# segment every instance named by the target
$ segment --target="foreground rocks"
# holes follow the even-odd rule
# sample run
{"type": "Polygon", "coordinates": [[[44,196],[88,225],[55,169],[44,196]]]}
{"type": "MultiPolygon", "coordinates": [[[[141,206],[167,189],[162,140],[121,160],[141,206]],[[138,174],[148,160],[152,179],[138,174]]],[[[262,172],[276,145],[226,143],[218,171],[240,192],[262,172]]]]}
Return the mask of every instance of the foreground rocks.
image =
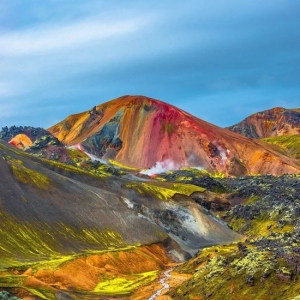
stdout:
{"type": "Polygon", "coordinates": [[[277,299],[294,299],[300,292],[300,219],[300,175],[284,175],[279,177],[267,176],[259,176],[225,179],[217,179],[231,192],[228,197],[232,204],[232,209],[217,213],[222,220],[227,222],[229,226],[240,233],[244,234],[244,239],[236,244],[226,245],[221,245],[200,250],[197,257],[178,268],[181,272],[192,274],[191,278],[177,287],[170,290],[168,295],[173,299],[184,299],[187,292],[190,299],[205,299],[209,293],[211,299],[277,299]]]}

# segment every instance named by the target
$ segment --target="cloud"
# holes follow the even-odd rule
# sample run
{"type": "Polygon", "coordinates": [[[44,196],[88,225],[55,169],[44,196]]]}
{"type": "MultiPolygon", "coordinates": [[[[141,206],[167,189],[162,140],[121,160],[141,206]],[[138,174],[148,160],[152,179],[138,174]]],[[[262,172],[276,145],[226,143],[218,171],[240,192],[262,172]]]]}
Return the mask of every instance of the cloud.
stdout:
{"type": "Polygon", "coordinates": [[[147,3],[140,1],[133,1],[129,4],[101,1],[78,2],[42,1],[33,0],[25,11],[23,1],[7,2],[6,11],[10,11],[6,26],[0,23],[0,102],[8,100],[16,116],[13,120],[33,122],[42,126],[49,126],[41,116],[51,107],[53,116],[48,119],[62,119],[71,113],[80,112],[100,103],[125,94],[142,94],[168,102],[204,119],[222,126],[228,126],[238,121],[249,113],[274,106],[279,101],[296,107],[300,94],[299,82],[300,78],[299,58],[300,38],[298,12],[300,7],[299,1],[291,0],[287,6],[285,1],[244,2],[215,0],[214,4],[206,1],[195,1],[177,2],[172,1],[147,3]],[[34,113],[39,107],[39,115],[34,113]],[[22,110],[23,116],[17,118],[22,110]]]}
{"type": "Polygon", "coordinates": [[[0,41],[0,55],[13,56],[23,54],[32,55],[61,50],[66,51],[72,47],[82,47],[84,44],[94,42],[100,42],[111,37],[127,34],[138,29],[142,26],[141,20],[127,20],[110,23],[104,23],[97,21],[88,21],[75,22],[75,24],[59,26],[58,25],[52,26],[33,28],[29,30],[3,34],[0,41]]]}

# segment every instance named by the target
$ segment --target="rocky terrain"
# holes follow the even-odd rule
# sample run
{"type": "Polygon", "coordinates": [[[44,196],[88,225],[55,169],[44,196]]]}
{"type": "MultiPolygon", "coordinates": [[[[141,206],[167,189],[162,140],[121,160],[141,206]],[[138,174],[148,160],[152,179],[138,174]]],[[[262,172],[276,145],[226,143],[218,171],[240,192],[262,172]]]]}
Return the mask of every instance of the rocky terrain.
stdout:
{"type": "Polygon", "coordinates": [[[225,221],[235,230],[244,235],[244,239],[237,243],[228,245],[220,245],[200,250],[197,257],[178,267],[177,271],[193,275],[190,279],[169,291],[170,299],[275,299],[294,299],[300,292],[300,282],[299,278],[300,270],[300,254],[299,250],[300,232],[299,216],[300,212],[300,175],[284,175],[279,177],[265,176],[246,177],[233,179],[218,179],[230,192],[226,197],[233,205],[231,209],[226,212],[222,211],[217,212],[219,218],[225,221]]]}
{"type": "Polygon", "coordinates": [[[8,142],[15,137],[20,134],[26,135],[29,139],[33,142],[42,137],[49,134],[45,129],[40,128],[36,128],[29,126],[12,126],[8,128],[7,126],[3,127],[0,133],[0,139],[5,141],[8,142]]]}
{"type": "Polygon", "coordinates": [[[285,135],[300,134],[300,108],[292,109],[287,109],[278,107],[271,109],[256,113],[248,117],[239,123],[227,128],[230,130],[248,137],[258,139],[285,135]]]}

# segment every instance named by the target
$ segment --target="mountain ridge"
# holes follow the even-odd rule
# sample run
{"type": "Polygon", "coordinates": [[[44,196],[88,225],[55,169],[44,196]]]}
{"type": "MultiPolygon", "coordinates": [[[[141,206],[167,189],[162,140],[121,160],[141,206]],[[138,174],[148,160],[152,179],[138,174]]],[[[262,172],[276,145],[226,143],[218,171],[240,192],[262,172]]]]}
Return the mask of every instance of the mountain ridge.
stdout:
{"type": "Polygon", "coordinates": [[[278,153],[267,144],[259,141],[254,141],[245,137],[207,122],[162,101],[142,96],[124,96],[96,106],[91,110],[70,116],[47,130],[62,142],[69,146],[73,146],[104,159],[113,159],[127,165],[142,168],[152,168],[158,162],[172,162],[174,168],[187,167],[200,167],[210,171],[219,171],[229,175],[235,175],[265,173],[278,174],[299,172],[299,167],[294,160],[278,153]]]}
{"type": "Polygon", "coordinates": [[[296,134],[300,134],[300,108],[288,109],[280,107],[276,107],[274,108],[255,113],[247,117],[240,122],[234,125],[227,127],[231,131],[244,135],[248,137],[257,139],[262,138],[267,138],[275,136],[289,135],[296,134]]]}

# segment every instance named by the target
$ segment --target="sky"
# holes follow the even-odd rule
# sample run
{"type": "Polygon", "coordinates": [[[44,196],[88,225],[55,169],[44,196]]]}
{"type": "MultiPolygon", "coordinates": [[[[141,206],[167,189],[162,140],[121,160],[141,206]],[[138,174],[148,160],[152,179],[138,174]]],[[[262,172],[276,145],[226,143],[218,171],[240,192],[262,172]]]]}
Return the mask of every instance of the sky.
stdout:
{"type": "Polygon", "coordinates": [[[233,125],[253,113],[277,106],[289,108],[300,107],[300,0],[266,0],[262,1],[220,0],[152,1],[50,0],[0,0],[0,126],[25,125],[47,128],[62,120],[69,115],[88,110],[95,106],[123,95],[143,95],[158,99],[176,106],[202,119],[222,127],[233,125]]]}

